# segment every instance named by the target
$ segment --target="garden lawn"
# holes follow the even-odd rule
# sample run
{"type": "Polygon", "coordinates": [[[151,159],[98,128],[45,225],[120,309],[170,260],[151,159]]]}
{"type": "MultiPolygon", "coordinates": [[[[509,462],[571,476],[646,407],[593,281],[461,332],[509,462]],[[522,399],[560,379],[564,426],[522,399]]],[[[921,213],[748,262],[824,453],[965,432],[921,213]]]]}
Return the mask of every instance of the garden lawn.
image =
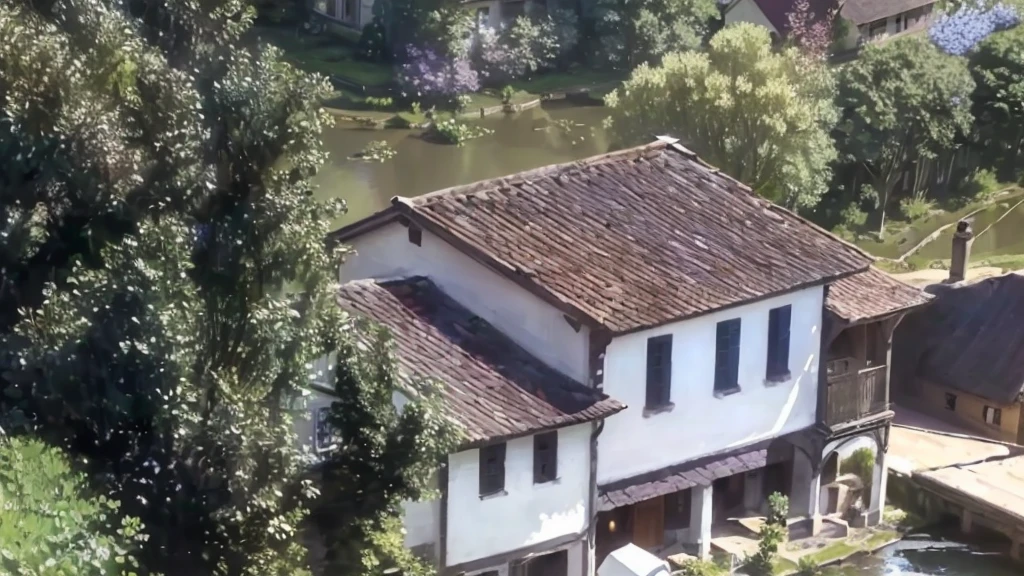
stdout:
{"type": "Polygon", "coordinates": [[[516,90],[538,95],[566,92],[588,88],[613,87],[623,80],[626,76],[623,72],[598,70],[580,67],[564,72],[552,72],[541,74],[529,79],[518,80],[510,83],[516,90]]]}
{"type": "Polygon", "coordinates": [[[362,61],[355,58],[355,48],[350,42],[335,35],[326,32],[315,36],[299,32],[287,27],[258,26],[253,28],[254,37],[280,48],[284,53],[286,59],[297,67],[309,72],[318,73],[328,77],[335,76],[363,86],[384,86],[392,83],[393,73],[391,65],[362,61]]]}

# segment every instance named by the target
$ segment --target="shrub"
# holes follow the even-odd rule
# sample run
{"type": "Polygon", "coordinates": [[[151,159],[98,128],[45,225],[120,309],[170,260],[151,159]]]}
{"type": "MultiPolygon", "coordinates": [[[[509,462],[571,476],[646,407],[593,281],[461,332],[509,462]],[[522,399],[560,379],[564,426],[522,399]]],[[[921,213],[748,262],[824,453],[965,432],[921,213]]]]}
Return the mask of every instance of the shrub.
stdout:
{"type": "Polygon", "coordinates": [[[913,221],[928,215],[934,208],[934,202],[923,198],[905,198],[900,203],[900,211],[906,220],[913,221]]]}
{"type": "Polygon", "coordinates": [[[423,49],[409,45],[406,49],[406,61],[400,67],[397,79],[406,96],[423,98],[445,105],[454,105],[458,96],[474,92],[480,89],[479,76],[472,68],[468,59],[463,57],[445,58],[432,49],[423,49]]]}
{"type": "Polygon", "coordinates": [[[841,226],[847,229],[857,229],[863,227],[866,223],[868,214],[862,210],[857,203],[851,203],[844,208],[840,213],[841,226]]]}
{"type": "Polygon", "coordinates": [[[368,161],[381,162],[393,158],[397,154],[396,150],[389,145],[386,141],[372,141],[360,152],[355,155],[356,158],[362,159],[368,161]]]}
{"type": "Polygon", "coordinates": [[[520,15],[508,29],[485,28],[480,30],[475,41],[473,53],[477,67],[488,82],[492,84],[509,81],[552,67],[560,53],[553,20],[549,17],[537,20],[520,15]]]}
{"type": "Polygon", "coordinates": [[[428,135],[443,143],[461,146],[469,140],[474,139],[494,132],[486,128],[459,121],[453,118],[432,123],[428,135]]]}
{"type": "Polygon", "coordinates": [[[690,559],[683,563],[678,571],[674,572],[674,576],[724,576],[728,571],[711,561],[696,559],[690,559]]]}
{"type": "Polygon", "coordinates": [[[1015,7],[1000,2],[987,7],[984,0],[975,0],[975,2],[966,2],[953,12],[942,14],[932,25],[929,30],[929,35],[933,43],[946,53],[959,56],[966,54],[993,32],[1010,28],[1018,24],[1020,17],[1015,7]]]}
{"type": "MultiPolygon", "coordinates": [[[[371,22],[363,28],[356,49],[356,56],[361,59],[372,62],[383,62],[390,61],[392,56],[387,38],[387,28],[382,15],[375,14],[371,22]]],[[[374,12],[382,9],[377,5],[384,5],[383,1],[374,3],[374,12]]]]}
{"type": "Polygon", "coordinates": [[[377,110],[382,110],[390,108],[393,106],[393,99],[389,97],[374,97],[370,96],[365,98],[365,103],[370,107],[377,110]]]}
{"type": "Polygon", "coordinates": [[[759,532],[758,551],[752,556],[747,558],[746,569],[750,576],[772,576],[774,572],[774,565],[780,544],[786,539],[786,521],[788,514],[788,497],[776,492],[769,496],[769,512],[759,532]]]}
{"type": "Polygon", "coordinates": [[[572,55],[579,43],[580,37],[580,24],[578,16],[574,10],[556,8],[549,10],[548,25],[547,30],[553,39],[556,64],[564,65],[571,61],[572,55]]]}
{"type": "Polygon", "coordinates": [[[506,105],[510,105],[511,104],[515,94],[515,89],[511,86],[507,85],[501,90],[501,95],[502,103],[506,105]]]}
{"type": "Polygon", "coordinates": [[[805,556],[800,558],[798,562],[797,575],[800,576],[818,576],[821,572],[821,567],[814,559],[809,556],[805,556]]]}
{"type": "Polygon", "coordinates": [[[970,175],[962,184],[958,192],[964,197],[972,200],[983,201],[987,200],[996,192],[1000,190],[1002,186],[994,172],[986,169],[979,169],[970,175]]]}
{"type": "Polygon", "coordinates": [[[874,451],[870,448],[865,447],[855,451],[847,458],[842,462],[840,468],[843,473],[851,473],[857,476],[861,481],[864,487],[864,494],[870,494],[874,471],[875,459],[874,451]]]}

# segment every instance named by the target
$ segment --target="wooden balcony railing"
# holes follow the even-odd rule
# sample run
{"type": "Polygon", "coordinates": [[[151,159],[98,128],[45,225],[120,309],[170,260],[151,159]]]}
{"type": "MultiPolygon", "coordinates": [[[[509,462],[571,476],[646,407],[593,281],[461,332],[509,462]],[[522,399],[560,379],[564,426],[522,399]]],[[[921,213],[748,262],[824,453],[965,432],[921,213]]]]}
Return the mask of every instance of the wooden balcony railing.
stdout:
{"type": "Polygon", "coordinates": [[[832,426],[860,419],[887,409],[886,365],[842,373],[828,378],[828,388],[826,418],[826,424],[832,426]]]}

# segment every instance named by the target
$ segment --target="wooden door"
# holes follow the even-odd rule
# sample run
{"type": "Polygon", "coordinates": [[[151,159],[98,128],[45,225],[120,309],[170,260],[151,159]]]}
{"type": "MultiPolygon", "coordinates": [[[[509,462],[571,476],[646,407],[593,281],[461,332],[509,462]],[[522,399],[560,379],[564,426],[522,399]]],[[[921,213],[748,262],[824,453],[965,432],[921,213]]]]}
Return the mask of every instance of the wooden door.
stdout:
{"type": "Polygon", "coordinates": [[[633,516],[632,520],[633,532],[633,543],[641,548],[649,550],[662,546],[664,539],[664,500],[661,496],[637,503],[633,507],[633,516]]]}

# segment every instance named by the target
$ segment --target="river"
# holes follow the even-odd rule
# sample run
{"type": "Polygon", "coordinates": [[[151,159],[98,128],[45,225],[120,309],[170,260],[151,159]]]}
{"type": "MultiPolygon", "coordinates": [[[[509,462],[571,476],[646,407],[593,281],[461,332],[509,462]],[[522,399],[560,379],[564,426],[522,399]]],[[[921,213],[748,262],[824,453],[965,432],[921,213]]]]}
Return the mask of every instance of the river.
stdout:
{"type": "Polygon", "coordinates": [[[826,569],[823,576],[1020,576],[1024,571],[1020,566],[1015,566],[995,551],[987,549],[984,545],[974,546],[924,535],[910,537],[873,555],[859,557],[838,567],[826,569]]]}
{"type": "Polygon", "coordinates": [[[363,217],[383,208],[391,197],[398,195],[409,197],[448,187],[506,175],[551,164],[569,162],[608,151],[610,144],[601,124],[606,115],[602,106],[546,106],[527,110],[512,116],[499,115],[480,120],[480,124],[494,131],[461,147],[427,142],[420,137],[420,131],[391,129],[379,130],[360,128],[342,121],[324,133],[324,142],[330,158],[316,178],[320,197],[342,197],[348,202],[349,212],[338,224],[343,224],[363,217]],[[385,162],[368,162],[349,158],[374,140],[385,140],[398,154],[385,162]]]}

